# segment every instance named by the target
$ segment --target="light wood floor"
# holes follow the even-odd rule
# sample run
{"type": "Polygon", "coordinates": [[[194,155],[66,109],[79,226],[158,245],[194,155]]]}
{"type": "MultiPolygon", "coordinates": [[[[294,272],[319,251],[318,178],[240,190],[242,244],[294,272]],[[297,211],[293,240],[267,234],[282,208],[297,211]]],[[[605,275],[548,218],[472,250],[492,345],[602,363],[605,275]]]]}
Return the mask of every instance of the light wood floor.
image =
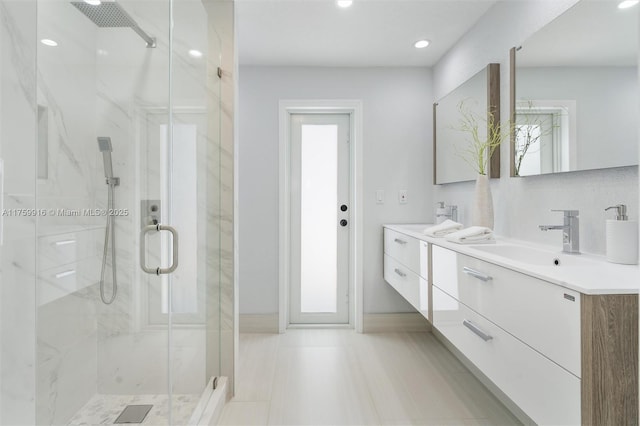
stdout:
{"type": "Polygon", "coordinates": [[[240,334],[239,372],[235,397],[225,406],[219,425],[486,425],[516,425],[520,423],[460,362],[429,333],[390,333],[358,334],[350,330],[288,330],[284,335],[264,334],[240,334]]]}

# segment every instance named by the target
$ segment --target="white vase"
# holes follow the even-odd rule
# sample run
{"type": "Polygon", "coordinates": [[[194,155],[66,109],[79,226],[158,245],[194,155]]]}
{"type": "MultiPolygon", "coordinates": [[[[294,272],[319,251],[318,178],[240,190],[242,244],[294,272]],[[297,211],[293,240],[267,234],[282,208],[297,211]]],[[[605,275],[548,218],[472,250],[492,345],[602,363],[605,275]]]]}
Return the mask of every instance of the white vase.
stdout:
{"type": "Polygon", "coordinates": [[[493,230],[494,222],[493,203],[488,176],[479,174],[476,180],[475,194],[472,215],[472,225],[488,227],[493,230]]]}

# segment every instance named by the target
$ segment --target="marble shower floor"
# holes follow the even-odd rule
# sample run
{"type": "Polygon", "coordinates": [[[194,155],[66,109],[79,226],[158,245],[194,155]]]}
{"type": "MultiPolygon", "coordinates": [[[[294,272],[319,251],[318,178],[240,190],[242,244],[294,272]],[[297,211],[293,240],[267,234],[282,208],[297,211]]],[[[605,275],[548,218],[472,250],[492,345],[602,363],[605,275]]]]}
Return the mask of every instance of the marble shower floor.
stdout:
{"type": "MultiPolygon", "coordinates": [[[[142,424],[147,425],[167,425],[168,395],[102,395],[98,394],[91,398],[73,417],[68,424],[73,426],[86,425],[112,425],[117,418],[127,405],[152,404],[153,407],[146,417],[142,424]]],[[[173,425],[179,425],[187,424],[199,400],[200,395],[191,394],[187,395],[173,395],[173,425]]]]}

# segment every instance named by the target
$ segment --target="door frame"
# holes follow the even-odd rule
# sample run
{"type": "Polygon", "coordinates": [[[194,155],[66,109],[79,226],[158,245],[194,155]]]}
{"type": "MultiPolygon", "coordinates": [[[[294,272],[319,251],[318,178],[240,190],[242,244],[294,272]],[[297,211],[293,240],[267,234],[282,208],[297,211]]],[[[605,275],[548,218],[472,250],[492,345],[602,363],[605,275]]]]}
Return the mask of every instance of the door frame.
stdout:
{"type": "Polygon", "coordinates": [[[363,332],[363,213],[362,209],[363,203],[363,154],[362,150],[363,136],[363,123],[362,119],[363,105],[361,100],[279,100],[279,315],[279,332],[283,333],[290,324],[289,315],[290,263],[291,256],[290,237],[291,233],[290,178],[291,140],[290,136],[291,114],[350,114],[350,176],[349,191],[352,215],[349,230],[349,322],[348,326],[359,332],[363,332]]]}

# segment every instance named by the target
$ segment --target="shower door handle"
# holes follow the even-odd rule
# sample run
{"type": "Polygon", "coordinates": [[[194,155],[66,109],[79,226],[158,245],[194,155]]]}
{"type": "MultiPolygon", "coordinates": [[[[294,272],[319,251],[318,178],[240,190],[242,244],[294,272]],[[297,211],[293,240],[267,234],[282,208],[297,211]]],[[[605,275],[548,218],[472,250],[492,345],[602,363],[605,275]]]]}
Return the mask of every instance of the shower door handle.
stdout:
{"type": "Polygon", "coordinates": [[[140,264],[143,271],[150,274],[160,275],[163,274],[169,274],[175,271],[178,266],[178,233],[176,229],[168,225],[156,224],[158,225],[150,225],[143,228],[140,237],[140,264]],[[162,268],[159,266],[156,268],[149,268],[146,264],[146,234],[153,231],[169,231],[172,235],[172,257],[170,266],[166,268],[162,268]]]}

